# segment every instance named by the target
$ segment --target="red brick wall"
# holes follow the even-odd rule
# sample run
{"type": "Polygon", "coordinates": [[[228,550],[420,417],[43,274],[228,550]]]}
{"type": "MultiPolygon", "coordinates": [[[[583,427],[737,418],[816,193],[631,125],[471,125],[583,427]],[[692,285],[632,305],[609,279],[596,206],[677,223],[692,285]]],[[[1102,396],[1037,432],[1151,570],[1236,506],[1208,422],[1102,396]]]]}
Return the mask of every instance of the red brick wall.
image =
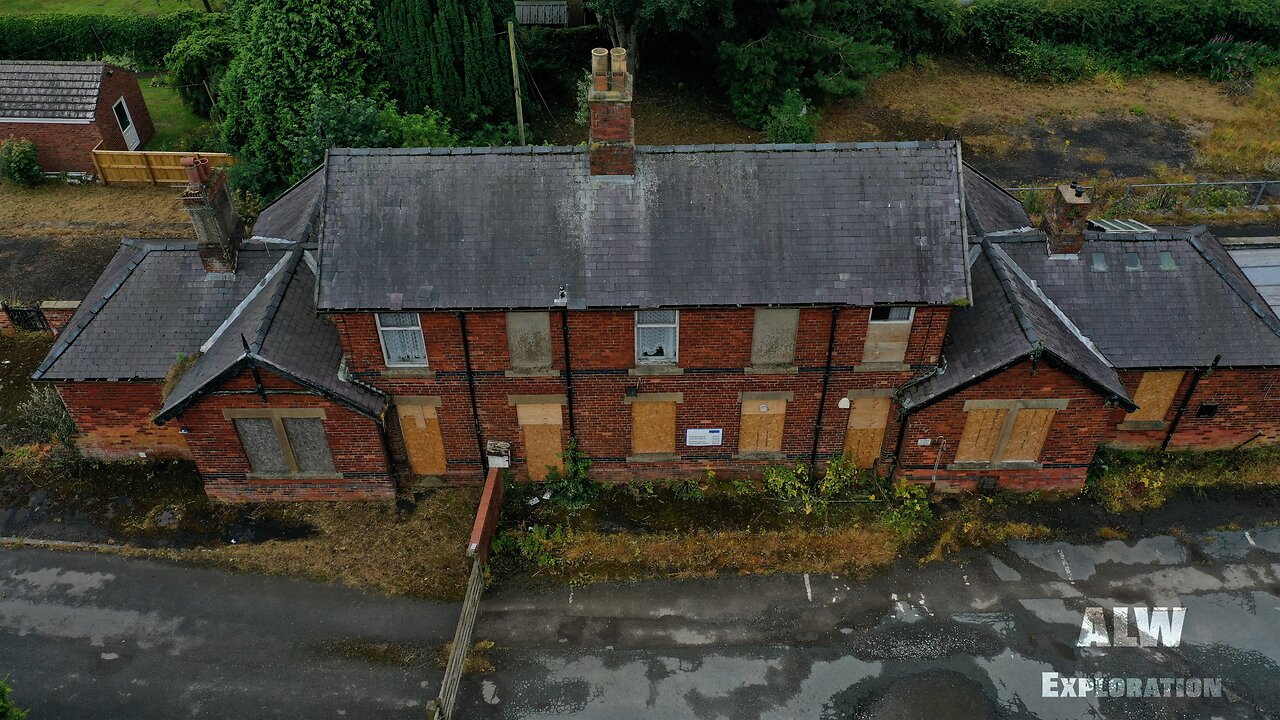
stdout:
{"type": "Polygon", "coordinates": [[[379,427],[373,420],[320,396],[311,394],[290,394],[306,389],[263,369],[260,373],[268,392],[266,405],[256,392],[252,374],[247,371],[221,385],[216,394],[206,395],[168,423],[165,428],[187,427],[190,432],[186,437],[194,460],[204,479],[206,491],[212,498],[226,502],[281,501],[376,500],[394,498],[395,489],[379,427]],[[249,479],[250,466],[233,423],[222,414],[225,409],[256,409],[267,408],[316,408],[325,410],[324,426],[335,468],[342,477],[323,479],[249,479]]]}
{"type": "Polygon", "coordinates": [[[1072,375],[1042,361],[1033,368],[1032,363],[1025,360],[1002,372],[908,416],[898,474],[913,481],[936,482],[941,489],[974,489],[979,479],[996,477],[1002,487],[1023,490],[1050,489],[1072,489],[1081,487],[1099,443],[1113,425],[1113,409],[1104,405],[1103,397],[1095,390],[1072,375]],[[1041,454],[1042,469],[947,470],[948,464],[953,463],[965,422],[964,402],[978,399],[1067,399],[1069,407],[1056,413],[1041,454]],[[926,437],[933,443],[922,447],[916,442],[926,437]]]}
{"type": "Polygon", "coordinates": [[[56,336],[64,329],[76,311],[75,307],[59,307],[57,308],[42,308],[42,312],[49,326],[52,333],[56,336]]]}
{"type": "Polygon", "coordinates": [[[6,312],[0,311],[0,334],[14,334],[16,330],[9,318],[6,312]]]}
{"type": "Polygon", "coordinates": [[[185,438],[178,431],[177,426],[157,427],[151,420],[161,406],[161,386],[159,382],[60,382],[56,386],[76,425],[78,433],[76,443],[82,453],[91,458],[106,460],[121,460],[138,459],[141,452],[152,458],[192,458],[185,438]]]}
{"type": "MultiPolygon", "coordinates": [[[[1280,442],[1280,369],[1256,368],[1219,368],[1201,378],[1186,406],[1169,446],[1170,450],[1216,450],[1232,448],[1251,438],[1250,446],[1263,446],[1280,442]],[[1217,416],[1210,418],[1197,418],[1196,413],[1202,403],[1219,403],[1217,416]]],[[[1106,444],[1125,449],[1153,449],[1161,447],[1180,406],[1186,399],[1196,372],[1188,370],[1164,418],[1164,428],[1138,431],[1116,429],[1126,413],[1118,409],[1113,415],[1106,444]]],[[[1136,391],[1143,375],[1142,371],[1125,371],[1120,373],[1122,381],[1132,396],[1136,391]]]]}
{"type": "MultiPolygon", "coordinates": [[[[682,310],[678,364],[686,370],[677,376],[633,376],[627,371],[634,367],[634,313],[630,311],[576,311],[570,313],[571,357],[576,428],[581,447],[593,461],[595,474],[600,478],[690,474],[713,468],[722,473],[752,472],[778,460],[736,460],[741,410],[739,392],[793,392],[784,427],[783,451],[789,461],[809,459],[826,360],[831,310],[813,307],[800,312],[796,348],[798,372],[791,374],[743,374],[750,360],[754,312],[750,309],[682,310]],[[685,400],[677,406],[676,451],[681,460],[673,463],[626,463],[631,451],[631,407],[624,401],[628,388],[643,393],[682,392],[685,400]],[[723,428],[724,444],[718,447],[685,448],[685,431],[690,428],[723,428]]],[[[372,314],[340,314],[333,317],[341,333],[350,371],[390,394],[441,396],[439,412],[447,462],[446,477],[463,482],[481,482],[482,461],[475,436],[458,320],[453,313],[421,313],[432,378],[393,376],[385,367],[372,314]]],[[[506,377],[509,368],[504,313],[467,313],[468,332],[484,439],[511,441],[516,474],[525,478],[525,451],[514,408],[508,404],[508,395],[566,394],[560,312],[551,312],[552,358],[559,377],[506,377]]],[[[849,413],[837,404],[853,388],[897,388],[937,358],[951,308],[918,308],[906,360],[917,368],[895,372],[858,372],[869,310],[850,308],[840,310],[832,371],[819,444],[820,458],[842,452],[849,413]]],[[[567,445],[569,434],[567,409],[562,418],[562,442],[567,445]]],[[[895,438],[886,436],[887,450],[895,438]]]]}
{"type": "Polygon", "coordinates": [[[113,105],[123,96],[138,133],[141,144],[138,149],[143,149],[154,134],[155,129],[136,77],[131,71],[108,66],[102,80],[96,115],[103,143],[102,150],[129,150],[113,111],[113,105]]]}
{"type": "Polygon", "coordinates": [[[29,140],[35,144],[41,169],[48,172],[95,172],[91,151],[103,139],[96,123],[73,124],[69,123],[0,123],[0,140],[14,136],[29,140]]]}

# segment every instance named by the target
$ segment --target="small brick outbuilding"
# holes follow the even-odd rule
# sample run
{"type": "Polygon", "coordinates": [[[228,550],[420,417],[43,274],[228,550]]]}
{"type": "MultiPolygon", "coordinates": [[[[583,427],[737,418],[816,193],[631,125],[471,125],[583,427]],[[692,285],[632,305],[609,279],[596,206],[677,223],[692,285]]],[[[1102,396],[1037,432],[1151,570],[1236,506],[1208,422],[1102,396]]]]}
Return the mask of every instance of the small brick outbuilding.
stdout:
{"type": "Polygon", "coordinates": [[[128,70],[99,62],[0,61],[0,140],[14,136],[32,141],[36,146],[41,167],[47,172],[95,173],[92,150],[134,150],[144,147],[154,134],[154,127],[135,74],[128,70]]]}

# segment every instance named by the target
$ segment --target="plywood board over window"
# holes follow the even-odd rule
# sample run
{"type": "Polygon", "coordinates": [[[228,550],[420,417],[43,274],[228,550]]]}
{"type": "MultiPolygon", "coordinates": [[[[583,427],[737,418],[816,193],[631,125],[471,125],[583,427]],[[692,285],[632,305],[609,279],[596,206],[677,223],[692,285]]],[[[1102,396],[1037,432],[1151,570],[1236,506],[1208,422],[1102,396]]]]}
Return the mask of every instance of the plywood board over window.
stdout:
{"type": "Polygon", "coordinates": [[[871,468],[879,456],[883,441],[892,399],[889,395],[876,397],[851,397],[846,439],[844,447],[844,457],[858,468],[871,468]]]}
{"type": "Polygon", "coordinates": [[[766,400],[743,399],[739,441],[740,453],[781,453],[787,401],[782,399],[766,400]]]}
{"type": "Polygon", "coordinates": [[[973,400],[965,402],[966,422],[956,453],[955,462],[959,464],[997,465],[1007,463],[1023,466],[1039,461],[1056,412],[1067,407],[1069,401],[1058,399],[1030,399],[1026,400],[973,400]]]}
{"type": "Polygon", "coordinates": [[[955,458],[955,462],[990,462],[994,459],[995,453],[1009,410],[1005,409],[976,409],[968,411],[965,424],[955,458]]]}
{"type": "Polygon", "coordinates": [[[438,414],[438,399],[424,399],[417,401],[396,399],[396,410],[412,472],[416,475],[439,475],[445,472],[446,462],[441,429],[438,414]]]}
{"type": "Polygon", "coordinates": [[[531,479],[538,480],[545,479],[550,468],[563,471],[562,420],[562,404],[558,403],[521,403],[516,406],[518,419],[523,435],[527,470],[531,479]]]}
{"type": "Polygon", "coordinates": [[[1013,421],[1010,433],[1003,450],[1001,460],[1007,462],[1033,462],[1038,461],[1055,413],[1055,409],[1032,409],[1024,408],[1017,411],[1013,421]]]}
{"type": "Polygon", "coordinates": [[[640,395],[631,402],[632,428],[632,456],[672,455],[675,451],[676,399],[648,399],[640,395]]]}
{"type": "Polygon", "coordinates": [[[1143,374],[1133,400],[1139,409],[1125,416],[1125,422],[1162,423],[1167,415],[1185,375],[1184,371],[1151,371],[1143,374]]]}

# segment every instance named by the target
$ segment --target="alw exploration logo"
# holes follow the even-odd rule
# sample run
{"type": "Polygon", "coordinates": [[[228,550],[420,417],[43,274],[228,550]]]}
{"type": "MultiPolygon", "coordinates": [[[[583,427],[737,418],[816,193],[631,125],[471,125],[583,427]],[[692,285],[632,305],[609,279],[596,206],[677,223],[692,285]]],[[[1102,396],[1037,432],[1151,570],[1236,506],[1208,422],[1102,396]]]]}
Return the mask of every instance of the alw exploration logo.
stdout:
{"type": "MultiPolygon", "coordinates": [[[[1088,607],[1084,613],[1077,645],[1082,648],[1128,648],[1177,647],[1180,643],[1187,610],[1182,607],[1124,607],[1112,607],[1110,625],[1103,607],[1088,607]]],[[[1116,677],[1102,675],[1070,676],[1046,671],[1042,676],[1042,697],[1223,697],[1222,678],[1116,677]]]]}
{"type": "Polygon", "coordinates": [[[1179,645],[1184,624],[1186,611],[1184,607],[1116,607],[1112,609],[1112,631],[1108,631],[1103,607],[1088,607],[1085,612],[1077,647],[1175,647],[1179,645]],[[1132,611],[1133,623],[1129,622],[1132,611]],[[1130,632],[1131,628],[1136,631],[1136,635],[1130,632]]]}

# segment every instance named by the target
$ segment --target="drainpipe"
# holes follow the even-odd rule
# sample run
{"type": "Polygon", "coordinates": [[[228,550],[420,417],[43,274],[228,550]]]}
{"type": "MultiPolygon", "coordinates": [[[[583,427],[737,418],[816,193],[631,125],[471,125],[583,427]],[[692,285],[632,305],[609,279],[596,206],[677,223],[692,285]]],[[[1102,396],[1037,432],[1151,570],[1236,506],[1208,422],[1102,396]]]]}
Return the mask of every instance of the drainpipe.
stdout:
{"type": "Polygon", "coordinates": [[[465,314],[464,312],[456,312],[461,333],[466,375],[473,418],[474,432],[482,468],[482,472],[487,472],[487,457],[479,415],[474,373],[469,348],[469,342],[465,314]]]}
{"type": "Polygon", "coordinates": [[[571,370],[570,351],[570,334],[568,320],[568,312],[567,307],[561,310],[563,348],[565,376],[566,399],[570,441],[576,440],[574,407],[574,395],[571,370]]]}
{"type": "Polygon", "coordinates": [[[1213,371],[1218,365],[1221,359],[1221,354],[1215,356],[1210,366],[1196,371],[1189,386],[1188,390],[1173,419],[1161,446],[1161,452],[1166,451],[1187,408],[1202,377],[1213,371]]]}
{"type": "Polygon", "coordinates": [[[832,306],[831,311],[829,338],[819,403],[816,420],[809,465],[812,480],[816,482],[816,466],[826,400],[827,398],[833,358],[839,308],[838,306],[832,306]]]}

